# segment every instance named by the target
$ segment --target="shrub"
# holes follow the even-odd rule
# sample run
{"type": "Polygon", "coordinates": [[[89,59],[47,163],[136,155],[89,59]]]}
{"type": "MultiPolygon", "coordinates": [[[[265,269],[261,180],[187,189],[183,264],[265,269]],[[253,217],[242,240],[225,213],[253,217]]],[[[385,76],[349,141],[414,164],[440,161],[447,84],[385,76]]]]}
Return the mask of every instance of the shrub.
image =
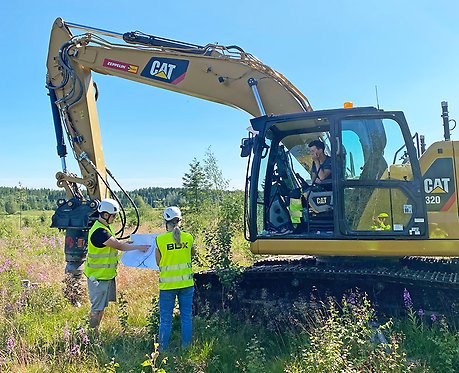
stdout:
{"type": "Polygon", "coordinates": [[[391,321],[376,327],[370,323],[374,318],[374,311],[366,297],[358,294],[353,294],[343,298],[341,310],[331,298],[325,310],[318,310],[314,315],[312,322],[313,327],[309,330],[310,342],[294,360],[292,364],[288,364],[285,371],[290,373],[297,372],[315,372],[319,373],[332,372],[407,372],[412,370],[407,361],[405,353],[400,348],[400,336],[396,334],[391,334],[387,342],[384,337],[379,341],[375,341],[375,336],[381,333],[390,331],[391,321]]]}

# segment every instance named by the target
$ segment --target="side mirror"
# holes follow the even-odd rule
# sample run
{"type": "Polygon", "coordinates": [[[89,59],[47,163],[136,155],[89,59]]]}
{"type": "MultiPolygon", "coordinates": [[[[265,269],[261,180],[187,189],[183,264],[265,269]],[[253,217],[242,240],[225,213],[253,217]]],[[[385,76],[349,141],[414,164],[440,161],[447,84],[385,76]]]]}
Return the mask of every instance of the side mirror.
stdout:
{"type": "Polygon", "coordinates": [[[252,150],[254,141],[253,137],[248,137],[250,138],[243,138],[241,141],[241,146],[240,144],[241,152],[241,157],[243,157],[244,158],[249,156],[252,150]]]}

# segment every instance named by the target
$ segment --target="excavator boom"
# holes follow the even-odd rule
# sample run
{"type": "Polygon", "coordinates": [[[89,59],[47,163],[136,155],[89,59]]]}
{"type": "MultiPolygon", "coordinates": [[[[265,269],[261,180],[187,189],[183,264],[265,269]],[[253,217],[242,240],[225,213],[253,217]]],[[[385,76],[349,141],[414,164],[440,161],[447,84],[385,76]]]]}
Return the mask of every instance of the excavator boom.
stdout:
{"type": "MultiPolygon", "coordinates": [[[[52,26],[47,65],[47,86],[53,93],[60,117],[68,134],[71,146],[79,163],[83,178],[82,182],[87,188],[90,197],[99,199],[107,196],[105,183],[106,175],[96,104],[96,93],[92,76],[93,72],[114,76],[239,108],[255,116],[307,111],[312,110],[307,98],[282,75],[262,63],[252,55],[235,46],[226,47],[214,44],[200,46],[147,35],[137,32],[130,32],[122,34],[65,22],[59,17],[52,26]],[[70,27],[87,32],[77,36],[71,33],[70,27]],[[109,37],[115,41],[104,40],[100,35],[109,37]]],[[[65,186],[64,175],[58,174],[59,186],[65,186]]]]}

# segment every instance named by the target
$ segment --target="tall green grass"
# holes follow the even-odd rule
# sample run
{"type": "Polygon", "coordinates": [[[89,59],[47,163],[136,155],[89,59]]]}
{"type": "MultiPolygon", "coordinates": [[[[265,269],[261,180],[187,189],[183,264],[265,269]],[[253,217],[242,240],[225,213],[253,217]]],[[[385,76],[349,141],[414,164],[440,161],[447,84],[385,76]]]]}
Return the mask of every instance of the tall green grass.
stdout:
{"type": "MultiPolygon", "coordinates": [[[[166,354],[159,353],[155,344],[158,322],[158,304],[157,300],[158,274],[153,271],[121,267],[118,276],[118,302],[109,306],[103,318],[100,337],[96,337],[88,328],[89,305],[86,299],[80,307],[73,307],[63,296],[64,265],[63,234],[49,228],[49,216],[42,217],[40,212],[26,216],[30,222],[20,228],[11,218],[0,218],[0,371],[13,372],[236,372],[459,372],[459,340],[457,332],[444,318],[419,310],[413,310],[408,301],[405,316],[395,320],[380,320],[364,295],[348,295],[341,300],[325,300],[323,306],[313,311],[307,309],[295,318],[276,318],[276,309],[270,323],[247,319],[225,310],[214,313],[204,311],[194,318],[194,339],[191,348],[185,351],[180,350],[180,323],[178,317],[174,317],[170,351],[166,354]]],[[[235,229],[228,237],[228,231],[221,231],[207,219],[195,217],[188,222],[188,227],[205,233],[214,232],[217,241],[206,241],[205,237],[197,237],[202,257],[211,259],[204,246],[220,241],[225,250],[219,253],[221,261],[226,261],[227,249],[231,249],[231,259],[248,264],[254,259],[246,253],[246,247],[235,229]]],[[[143,231],[160,230],[151,223],[143,231]]]]}

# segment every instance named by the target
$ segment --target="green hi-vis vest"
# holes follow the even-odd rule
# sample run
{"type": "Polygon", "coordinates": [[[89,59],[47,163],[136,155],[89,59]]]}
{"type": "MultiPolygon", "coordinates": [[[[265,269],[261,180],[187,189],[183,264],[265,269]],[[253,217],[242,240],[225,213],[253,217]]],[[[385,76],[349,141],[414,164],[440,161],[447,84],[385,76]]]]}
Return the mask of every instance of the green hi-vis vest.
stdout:
{"type": "Polygon", "coordinates": [[[301,222],[302,213],[303,209],[301,199],[290,198],[290,202],[289,206],[291,222],[294,224],[300,224],[301,222]]]}
{"type": "Polygon", "coordinates": [[[186,288],[194,285],[193,274],[191,259],[191,250],[194,240],[192,235],[185,232],[181,232],[181,244],[175,244],[173,237],[173,232],[167,232],[156,237],[156,243],[161,255],[161,259],[159,265],[160,272],[159,287],[160,290],[168,290],[186,288]]]}
{"type": "Polygon", "coordinates": [[[97,220],[91,228],[88,234],[88,251],[85,263],[84,273],[88,278],[92,276],[98,280],[109,280],[115,278],[118,261],[118,250],[107,246],[100,248],[94,246],[91,241],[91,237],[95,230],[99,228],[102,228],[108,231],[110,235],[114,236],[113,230],[111,226],[108,227],[97,220]]]}
{"type": "Polygon", "coordinates": [[[378,231],[385,230],[391,230],[391,225],[389,224],[386,225],[385,223],[381,222],[378,224],[376,223],[373,225],[371,227],[372,230],[380,230],[378,231]]]}

